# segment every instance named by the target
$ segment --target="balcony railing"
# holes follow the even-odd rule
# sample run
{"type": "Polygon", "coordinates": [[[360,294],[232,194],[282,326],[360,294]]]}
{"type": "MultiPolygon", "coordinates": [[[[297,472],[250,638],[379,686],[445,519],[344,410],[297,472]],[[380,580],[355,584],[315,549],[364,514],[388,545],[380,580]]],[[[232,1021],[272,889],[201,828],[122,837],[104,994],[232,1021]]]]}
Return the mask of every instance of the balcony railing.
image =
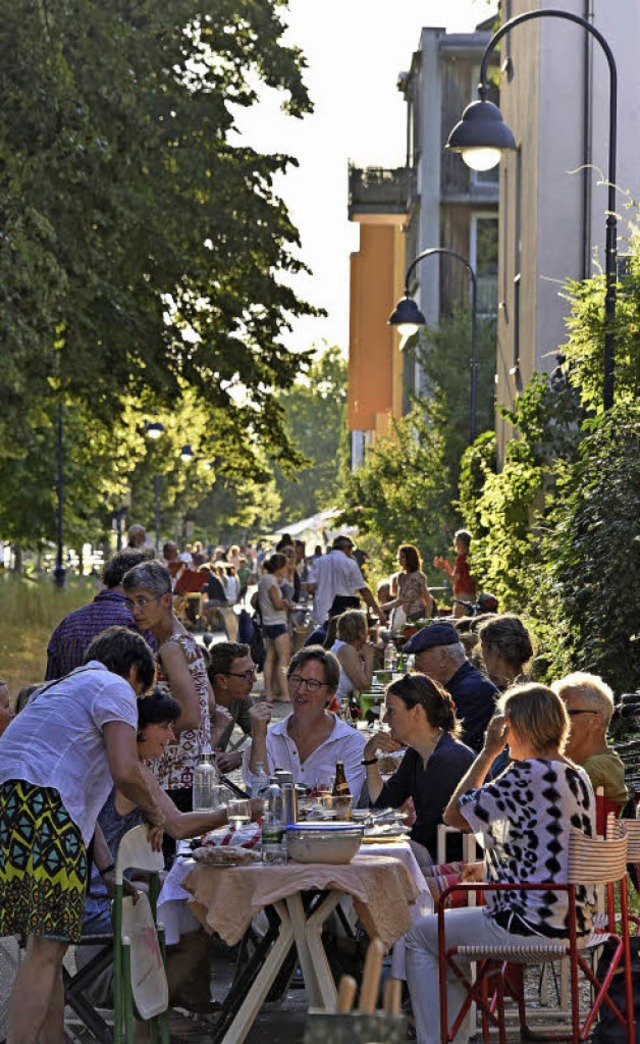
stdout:
{"type": "Polygon", "coordinates": [[[416,187],[415,170],[406,167],[391,169],[376,167],[362,168],[350,165],[349,170],[349,217],[355,214],[374,213],[389,213],[406,214],[415,195],[416,187]]]}

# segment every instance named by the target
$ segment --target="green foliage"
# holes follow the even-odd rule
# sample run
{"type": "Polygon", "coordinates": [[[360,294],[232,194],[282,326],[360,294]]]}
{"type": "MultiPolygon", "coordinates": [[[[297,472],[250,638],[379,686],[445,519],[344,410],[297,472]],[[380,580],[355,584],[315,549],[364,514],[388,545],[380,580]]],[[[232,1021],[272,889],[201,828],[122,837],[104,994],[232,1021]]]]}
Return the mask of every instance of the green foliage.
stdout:
{"type": "Polygon", "coordinates": [[[547,584],[564,619],[572,662],[581,669],[602,674],[615,691],[635,690],[640,676],[640,551],[640,408],[636,403],[623,402],[590,424],[581,443],[576,462],[561,467],[557,496],[547,518],[540,548],[548,573],[547,584]]]}
{"type": "Polygon", "coordinates": [[[434,555],[434,548],[449,546],[456,519],[449,488],[443,483],[445,448],[441,425],[434,422],[432,409],[428,410],[424,402],[416,402],[411,411],[399,421],[395,422],[389,435],[378,440],[360,468],[348,477],[343,495],[344,511],[340,521],[358,526],[359,531],[371,537],[368,547],[372,554],[374,570],[387,571],[393,567],[398,544],[414,543],[428,561],[434,555]]]}
{"type": "MultiPolygon", "coordinates": [[[[435,406],[434,421],[441,424],[446,472],[445,482],[453,490],[457,489],[461,458],[469,441],[470,420],[470,352],[471,315],[469,310],[458,310],[440,322],[439,326],[422,330],[416,354],[424,375],[426,398],[435,406]]],[[[479,318],[477,325],[477,434],[494,429],[494,379],[496,360],[495,321],[479,318]]]]}
{"type": "Polygon", "coordinates": [[[5,407],[0,422],[0,450],[19,439],[27,444],[29,415],[57,389],[87,416],[108,425],[122,419],[123,396],[173,408],[184,384],[191,388],[208,409],[228,413],[231,431],[248,447],[259,445],[284,465],[298,460],[285,436],[275,390],[292,384],[305,360],[285,350],[279,337],[295,315],[312,313],[281,278],[304,267],[296,255],[299,236],[273,187],[274,178],[294,162],[287,156],[258,154],[236,137],[235,108],[252,104],[261,81],[281,91],[286,108],[297,117],[311,108],[301,77],[302,58],[296,49],[281,44],[280,0],[157,0],[153,3],[89,0],[15,0],[3,4],[0,34],[0,208],[4,217],[0,249],[0,335],[4,348],[5,407]],[[233,392],[245,389],[241,404],[233,392]]]}
{"type": "Polygon", "coordinates": [[[503,609],[518,611],[527,605],[530,593],[529,570],[538,560],[538,544],[535,526],[538,513],[544,509],[545,499],[554,493],[553,466],[560,453],[568,457],[575,452],[578,432],[575,422],[577,414],[576,396],[559,371],[550,378],[540,374],[535,375],[521,396],[517,398],[512,411],[503,411],[504,415],[516,429],[519,437],[509,441],[501,472],[496,470],[495,441],[484,435],[468,450],[463,461],[460,492],[460,508],[466,524],[475,536],[473,547],[473,573],[481,579],[482,585],[496,594],[503,609]]]}
{"type": "Polygon", "coordinates": [[[280,395],[280,404],[284,410],[286,430],[291,441],[309,462],[307,467],[285,477],[280,469],[276,469],[276,485],[281,498],[280,526],[308,517],[322,509],[334,505],[338,494],[338,477],[344,467],[346,458],[346,401],[347,363],[339,347],[325,345],[315,358],[307,373],[300,377],[292,388],[280,395]]]}
{"type": "MultiPolygon", "coordinates": [[[[568,325],[570,335],[567,343],[561,347],[567,358],[569,380],[579,392],[583,403],[587,408],[599,412],[602,408],[603,385],[604,301],[605,288],[604,275],[593,279],[568,283],[568,295],[572,305],[568,325]]],[[[637,228],[632,233],[630,241],[629,273],[619,287],[614,328],[615,338],[615,397],[618,402],[637,400],[640,396],[640,233],[637,228]]]]}

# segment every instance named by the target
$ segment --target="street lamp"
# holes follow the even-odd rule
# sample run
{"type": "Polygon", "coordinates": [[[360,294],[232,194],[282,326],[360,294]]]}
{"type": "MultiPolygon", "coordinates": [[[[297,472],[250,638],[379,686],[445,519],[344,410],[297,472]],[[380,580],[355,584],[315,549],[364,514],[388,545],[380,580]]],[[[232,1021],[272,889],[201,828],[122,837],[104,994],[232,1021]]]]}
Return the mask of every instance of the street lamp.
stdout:
{"type": "Polygon", "coordinates": [[[187,443],[182,446],[180,453],[181,460],[186,463],[190,462],[194,457],[194,453],[191,444],[187,443]]]}
{"type": "MultiPolygon", "coordinates": [[[[160,531],[161,519],[160,515],[161,491],[161,478],[159,474],[155,474],[153,479],[154,491],[154,515],[155,537],[155,546],[157,551],[160,547],[160,531]]],[[[165,430],[164,426],[160,421],[154,422],[147,422],[145,426],[145,432],[148,437],[155,441],[161,437],[165,430]]]]}
{"type": "Polygon", "coordinates": [[[606,221],[605,254],[605,274],[606,282],[603,379],[603,406],[606,411],[613,406],[614,396],[615,345],[614,324],[616,305],[617,249],[616,184],[617,124],[617,67],[612,51],[605,37],[588,20],[567,11],[552,9],[539,9],[526,12],[510,19],[492,36],[485,49],[480,66],[479,100],[471,103],[464,111],[462,118],[451,131],[446,148],[461,153],[466,164],[477,170],[488,170],[499,162],[501,151],[516,149],[515,137],[503,120],[499,108],[485,99],[489,89],[487,81],[488,62],[491,54],[501,39],[520,23],[543,17],[556,17],[579,24],[599,42],[607,59],[610,77],[608,167],[608,205],[606,221]]]}
{"type": "Polygon", "coordinates": [[[63,564],[63,523],[64,501],[64,436],[63,403],[59,400],[57,408],[56,437],[56,496],[57,500],[56,515],[56,565],[53,578],[55,586],[61,588],[65,587],[66,570],[63,564]]]}
{"type": "Polygon", "coordinates": [[[420,327],[426,324],[425,318],[414,300],[410,297],[409,282],[412,273],[420,262],[427,257],[444,254],[452,257],[464,264],[469,276],[471,291],[471,353],[470,376],[470,411],[469,438],[470,444],[474,442],[477,432],[477,283],[475,272],[468,259],[455,251],[442,247],[435,247],[424,250],[413,259],[408,268],[405,275],[404,297],[397,305],[388,321],[390,325],[397,326],[400,334],[405,338],[416,333],[420,327]]]}

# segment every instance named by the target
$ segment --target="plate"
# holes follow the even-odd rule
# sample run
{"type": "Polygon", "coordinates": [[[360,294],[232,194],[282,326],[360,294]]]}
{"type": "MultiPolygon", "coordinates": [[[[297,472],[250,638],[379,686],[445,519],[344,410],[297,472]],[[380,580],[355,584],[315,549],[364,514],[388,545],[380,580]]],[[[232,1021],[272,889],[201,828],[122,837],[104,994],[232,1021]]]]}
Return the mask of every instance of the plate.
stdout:
{"type": "Polygon", "coordinates": [[[362,840],[362,844],[391,844],[410,840],[409,835],[402,833],[403,834],[391,835],[385,835],[369,836],[365,835],[362,840]]]}

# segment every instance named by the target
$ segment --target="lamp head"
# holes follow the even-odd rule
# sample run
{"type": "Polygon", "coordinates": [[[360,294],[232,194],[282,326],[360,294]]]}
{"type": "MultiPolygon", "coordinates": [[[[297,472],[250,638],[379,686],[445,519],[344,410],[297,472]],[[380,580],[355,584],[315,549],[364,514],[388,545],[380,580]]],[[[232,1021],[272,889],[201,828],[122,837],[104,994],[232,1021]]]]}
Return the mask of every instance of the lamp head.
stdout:
{"type": "Polygon", "coordinates": [[[194,457],[194,453],[190,444],[187,443],[182,446],[180,453],[181,460],[185,463],[189,461],[194,457]]]}
{"type": "Polygon", "coordinates": [[[417,333],[420,327],[426,325],[425,317],[414,300],[406,296],[398,302],[394,311],[388,320],[388,324],[396,326],[401,337],[405,340],[417,333]]]}
{"type": "Polygon", "coordinates": [[[516,149],[514,135],[503,119],[499,108],[491,102],[484,100],[477,100],[468,105],[464,111],[461,119],[451,131],[445,148],[462,154],[463,161],[470,167],[478,171],[488,170],[496,166],[499,161],[502,151],[516,149]]]}
{"type": "Polygon", "coordinates": [[[159,439],[163,434],[165,429],[163,424],[158,421],[153,422],[147,422],[145,425],[145,432],[148,437],[154,440],[159,439]]]}

